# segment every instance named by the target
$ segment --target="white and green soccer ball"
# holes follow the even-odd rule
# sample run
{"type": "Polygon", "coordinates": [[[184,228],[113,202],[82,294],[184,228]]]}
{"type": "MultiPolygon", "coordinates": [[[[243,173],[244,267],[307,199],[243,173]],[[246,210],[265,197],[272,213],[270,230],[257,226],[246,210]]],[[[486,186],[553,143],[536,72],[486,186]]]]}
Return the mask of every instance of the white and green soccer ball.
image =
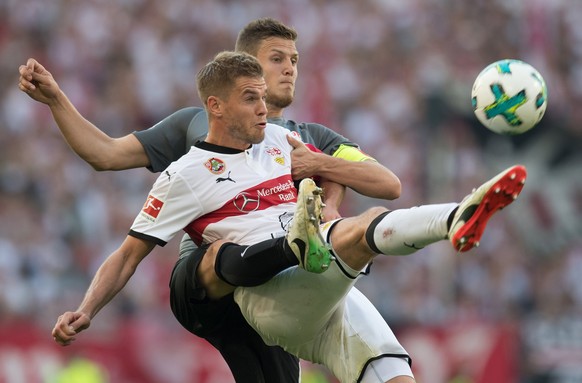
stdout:
{"type": "Polygon", "coordinates": [[[482,124],[489,129],[499,134],[512,135],[522,134],[537,125],[544,115],[547,105],[547,88],[544,79],[536,69],[523,61],[511,59],[505,59],[489,64],[477,77],[472,88],[472,104],[475,115],[482,124]]]}

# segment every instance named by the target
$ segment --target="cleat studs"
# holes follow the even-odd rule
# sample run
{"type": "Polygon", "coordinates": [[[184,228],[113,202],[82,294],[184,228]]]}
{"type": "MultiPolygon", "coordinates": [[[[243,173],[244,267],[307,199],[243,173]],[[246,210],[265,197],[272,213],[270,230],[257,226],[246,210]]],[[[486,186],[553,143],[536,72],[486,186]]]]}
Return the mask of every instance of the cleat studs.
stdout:
{"type": "Polygon", "coordinates": [[[525,184],[525,178],[524,178],[520,180],[520,184],[523,185],[525,184]]]}
{"type": "Polygon", "coordinates": [[[467,242],[467,238],[466,237],[462,237],[460,238],[458,243],[462,245],[463,245],[467,242]]]}
{"type": "Polygon", "coordinates": [[[480,243],[479,242],[475,242],[474,245],[474,247],[479,247],[480,243]]]}
{"type": "Polygon", "coordinates": [[[513,180],[516,178],[516,173],[512,173],[510,176],[510,179],[513,180]]]}
{"type": "Polygon", "coordinates": [[[323,208],[327,206],[325,203],[321,203],[321,207],[323,208]]]}
{"type": "Polygon", "coordinates": [[[496,187],[494,190],[495,195],[496,194],[499,194],[501,190],[501,189],[500,187],[496,187]]]}
{"type": "Polygon", "coordinates": [[[516,193],[515,192],[512,196],[513,200],[516,200],[518,198],[518,194],[516,193]]]}
{"type": "Polygon", "coordinates": [[[314,201],[314,197],[312,196],[308,196],[307,198],[307,202],[310,203],[312,203],[314,201]]]}

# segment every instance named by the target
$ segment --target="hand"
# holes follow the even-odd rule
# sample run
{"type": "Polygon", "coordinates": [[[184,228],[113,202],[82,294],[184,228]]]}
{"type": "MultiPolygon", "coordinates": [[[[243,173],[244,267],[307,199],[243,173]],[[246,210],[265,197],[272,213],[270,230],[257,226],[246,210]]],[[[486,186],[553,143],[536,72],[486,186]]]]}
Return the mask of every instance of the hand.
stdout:
{"type": "Polygon", "coordinates": [[[68,346],[76,339],[75,335],[89,327],[91,322],[89,316],[81,312],[65,312],[63,315],[59,316],[52,332],[53,339],[62,346],[68,346]]]}
{"type": "Polygon", "coordinates": [[[295,180],[312,177],[317,174],[317,171],[321,155],[311,150],[302,142],[287,134],[287,141],[293,148],[291,153],[292,171],[292,176],[295,180]]]}
{"type": "Polygon", "coordinates": [[[35,59],[29,58],[26,64],[19,67],[19,71],[20,75],[19,80],[19,89],[27,94],[35,100],[43,103],[48,104],[57,97],[57,93],[61,90],[50,72],[49,72],[39,63],[35,59]]]}

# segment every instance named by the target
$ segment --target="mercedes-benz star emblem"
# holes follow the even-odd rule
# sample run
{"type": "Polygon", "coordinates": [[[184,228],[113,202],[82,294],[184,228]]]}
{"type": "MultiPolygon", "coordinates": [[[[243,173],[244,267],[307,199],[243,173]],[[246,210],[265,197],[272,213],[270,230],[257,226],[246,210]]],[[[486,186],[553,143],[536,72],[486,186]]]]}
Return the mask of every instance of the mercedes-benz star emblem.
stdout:
{"type": "Polygon", "coordinates": [[[247,213],[255,211],[259,208],[260,200],[259,196],[251,196],[251,194],[247,192],[242,192],[237,194],[233,202],[235,206],[239,211],[247,213]]]}

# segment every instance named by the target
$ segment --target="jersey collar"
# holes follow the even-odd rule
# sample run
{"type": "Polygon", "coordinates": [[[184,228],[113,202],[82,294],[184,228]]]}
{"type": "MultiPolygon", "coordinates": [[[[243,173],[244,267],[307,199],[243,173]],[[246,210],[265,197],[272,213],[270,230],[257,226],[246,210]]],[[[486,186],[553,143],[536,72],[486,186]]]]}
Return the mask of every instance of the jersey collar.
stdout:
{"type": "Polygon", "coordinates": [[[199,141],[193,145],[196,147],[204,150],[225,154],[236,154],[244,152],[246,150],[241,150],[222,146],[213,144],[203,141],[199,141]]]}

